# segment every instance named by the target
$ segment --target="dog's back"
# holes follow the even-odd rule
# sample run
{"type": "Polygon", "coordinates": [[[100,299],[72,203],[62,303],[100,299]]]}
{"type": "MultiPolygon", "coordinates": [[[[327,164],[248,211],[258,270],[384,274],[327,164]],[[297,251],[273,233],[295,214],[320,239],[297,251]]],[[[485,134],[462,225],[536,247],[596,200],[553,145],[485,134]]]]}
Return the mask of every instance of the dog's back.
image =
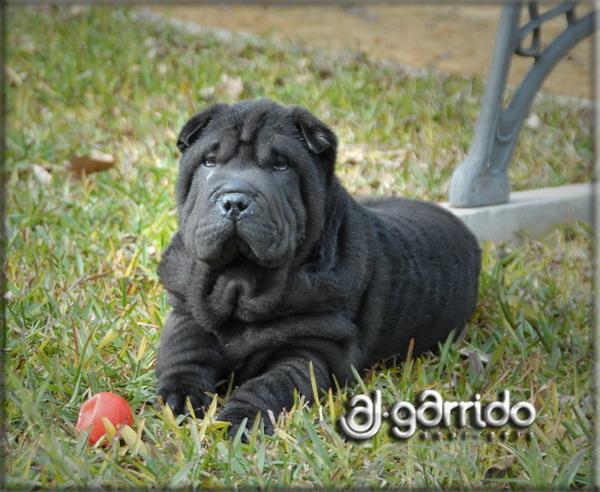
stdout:
{"type": "Polygon", "coordinates": [[[471,316],[476,306],[481,253],[476,239],[463,223],[449,212],[434,204],[395,197],[369,197],[358,200],[376,218],[373,222],[378,243],[377,250],[389,260],[389,292],[384,319],[376,346],[378,350],[370,359],[374,361],[398,355],[403,358],[411,338],[414,338],[414,354],[435,347],[438,342],[444,340],[452,329],[461,329],[471,316]]]}

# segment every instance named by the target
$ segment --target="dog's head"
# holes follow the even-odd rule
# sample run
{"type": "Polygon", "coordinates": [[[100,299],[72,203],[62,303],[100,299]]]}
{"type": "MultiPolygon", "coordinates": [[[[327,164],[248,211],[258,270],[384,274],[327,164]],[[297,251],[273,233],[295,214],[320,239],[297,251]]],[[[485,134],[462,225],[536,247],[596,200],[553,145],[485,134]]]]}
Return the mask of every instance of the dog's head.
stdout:
{"type": "Polygon", "coordinates": [[[337,143],[336,137],[328,127],[305,109],[298,107],[284,107],[268,100],[245,101],[232,105],[216,104],[195,115],[185,124],[178,137],[177,145],[182,154],[176,191],[180,234],[187,249],[194,258],[217,267],[242,262],[269,269],[276,269],[288,264],[317,239],[324,225],[327,189],[332,179],[337,143]]]}

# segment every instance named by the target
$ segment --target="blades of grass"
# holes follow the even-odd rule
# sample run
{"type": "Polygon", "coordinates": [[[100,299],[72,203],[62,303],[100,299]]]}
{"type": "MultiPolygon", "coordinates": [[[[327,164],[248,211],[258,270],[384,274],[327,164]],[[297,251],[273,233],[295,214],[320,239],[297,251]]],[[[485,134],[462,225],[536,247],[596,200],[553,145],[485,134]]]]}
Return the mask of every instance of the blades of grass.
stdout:
{"type": "Polygon", "coordinates": [[[81,384],[83,365],[86,360],[86,354],[87,348],[91,341],[99,324],[97,321],[93,326],[82,348],[80,356],[79,363],[74,376],[74,386],[71,397],[66,405],[68,406],[72,405],[78,396],[79,388],[80,384],[81,384]]]}
{"type": "Polygon", "coordinates": [[[449,363],[450,350],[451,350],[455,333],[453,329],[449,335],[447,339],[442,343],[438,343],[438,347],[440,351],[438,362],[436,367],[437,371],[437,378],[440,379],[442,378],[444,369],[446,368],[449,363]]]}
{"type": "Polygon", "coordinates": [[[248,418],[244,418],[241,423],[235,434],[234,438],[233,438],[231,447],[235,449],[235,448],[240,446],[241,440],[242,435],[246,432],[246,427],[248,422],[248,418]]]}
{"type": "Polygon", "coordinates": [[[509,333],[517,345],[523,349],[523,344],[521,339],[517,335],[517,326],[513,316],[504,297],[503,276],[500,268],[500,264],[497,264],[494,270],[495,277],[495,281],[494,285],[496,293],[496,298],[504,318],[507,322],[507,328],[509,333]]]}
{"type": "Polygon", "coordinates": [[[309,361],[309,371],[310,379],[313,395],[313,400],[316,407],[320,409],[321,405],[317,386],[316,379],[314,372],[314,367],[312,361],[309,361]]]}
{"type": "Polygon", "coordinates": [[[141,249],[137,249],[129,264],[124,273],[124,277],[128,278],[131,277],[133,270],[136,266],[138,261],[138,259],[141,253],[141,249]]]}
{"type": "Polygon", "coordinates": [[[590,430],[590,423],[588,419],[582,414],[581,409],[576,405],[572,406],[578,425],[582,432],[587,438],[591,440],[593,436],[590,430]]]}
{"type": "Polygon", "coordinates": [[[169,488],[178,488],[188,484],[187,479],[189,474],[196,465],[198,464],[196,460],[192,460],[187,463],[178,471],[172,477],[169,482],[169,488]]]}
{"type": "Polygon", "coordinates": [[[112,328],[109,328],[109,329],[105,334],[100,341],[96,346],[98,350],[101,349],[110,344],[121,335],[118,332],[112,328]]]}
{"type": "Polygon", "coordinates": [[[553,487],[559,490],[563,490],[573,487],[572,483],[581,465],[586,454],[590,451],[588,446],[576,453],[575,455],[570,461],[559,468],[553,481],[553,487]]]}
{"type": "MultiPolygon", "coordinates": [[[[256,450],[255,461],[256,470],[257,474],[257,479],[261,481],[263,480],[264,473],[265,469],[266,449],[266,443],[264,439],[261,439],[258,443],[256,450]]],[[[263,484],[264,487],[264,481],[263,484]]]]}
{"type": "Polygon", "coordinates": [[[182,438],[181,430],[177,421],[169,405],[164,404],[162,408],[162,415],[163,421],[167,426],[168,429],[176,435],[174,436],[178,439],[182,438]]]}
{"type": "Polygon", "coordinates": [[[331,421],[332,422],[336,422],[337,420],[335,405],[333,397],[333,392],[331,388],[329,388],[328,391],[328,408],[331,421]]]}
{"type": "Polygon", "coordinates": [[[351,366],[351,370],[354,377],[359,385],[361,389],[365,394],[366,394],[370,393],[367,387],[358,372],[354,366],[351,366]]]}
{"type": "Polygon", "coordinates": [[[141,441],[139,433],[136,433],[129,425],[124,425],[119,428],[119,432],[127,444],[133,455],[135,455],[139,452],[143,455],[147,454],[148,451],[145,444],[141,441]]]}
{"type": "Polygon", "coordinates": [[[540,323],[536,318],[536,316],[541,318],[542,323],[544,327],[546,324],[542,314],[537,315],[531,312],[528,306],[524,306],[525,318],[525,322],[534,330],[543,346],[548,354],[552,354],[552,342],[549,338],[553,335],[551,333],[541,332],[540,323]]]}
{"type": "Polygon", "coordinates": [[[108,418],[103,416],[102,418],[101,416],[102,423],[106,432],[107,437],[108,441],[112,441],[116,434],[116,428],[108,418]]]}
{"type": "Polygon", "coordinates": [[[135,362],[139,364],[139,363],[144,355],[147,345],[147,337],[143,336],[141,341],[135,358],[135,362]]]}
{"type": "Polygon", "coordinates": [[[331,469],[331,461],[327,451],[322,441],[318,435],[315,428],[314,424],[303,414],[303,425],[306,430],[313,445],[313,447],[321,463],[323,468],[327,469],[331,469]]]}

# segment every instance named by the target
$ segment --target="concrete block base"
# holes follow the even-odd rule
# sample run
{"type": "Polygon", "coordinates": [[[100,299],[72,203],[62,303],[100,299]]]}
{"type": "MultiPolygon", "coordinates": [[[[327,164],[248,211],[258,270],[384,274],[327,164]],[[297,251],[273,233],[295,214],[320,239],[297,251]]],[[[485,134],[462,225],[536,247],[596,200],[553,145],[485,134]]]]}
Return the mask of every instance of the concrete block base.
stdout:
{"type": "Polygon", "coordinates": [[[592,219],[592,195],[593,185],[589,183],[520,191],[511,193],[510,203],[472,208],[453,208],[446,202],[440,204],[460,218],[474,233],[478,239],[483,240],[503,241],[513,239],[518,232],[524,232],[534,236],[539,236],[558,224],[579,220],[591,223],[592,219]]]}

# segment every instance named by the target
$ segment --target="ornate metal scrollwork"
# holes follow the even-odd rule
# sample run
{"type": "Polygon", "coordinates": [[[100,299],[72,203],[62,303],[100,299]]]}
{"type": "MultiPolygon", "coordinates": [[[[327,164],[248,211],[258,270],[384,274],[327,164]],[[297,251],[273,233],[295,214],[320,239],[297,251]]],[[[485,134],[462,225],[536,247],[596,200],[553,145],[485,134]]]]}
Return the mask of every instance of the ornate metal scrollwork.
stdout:
{"type": "Polygon", "coordinates": [[[514,148],[525,117],[537,92],[552,69],[567,53],[574,46],[587,36],[591,35],[594,29],[594,12],[577,19],[575,11],[576,2],[566,2],[540,15],[537,2],[528,2],[529,21],[523,26],[519,27],[523,2],[504,4],[502,9],[491,67],[473,140],[468,155],[453,173],[449,195],[451,207],[473,207],[503,203],[509,201],[510,187],[507,172],[514,148]],[[534,58],[534,63],[514,92],[507,107],[502,106],[510,64],[513,54],[534,58]],[[566,15],[567,25],[544,49],[541,42],[541,30],[544,23],[560,15],[566,15]],[[524,41],[531,35],[530,46],[524,46],[524,41]]]}

